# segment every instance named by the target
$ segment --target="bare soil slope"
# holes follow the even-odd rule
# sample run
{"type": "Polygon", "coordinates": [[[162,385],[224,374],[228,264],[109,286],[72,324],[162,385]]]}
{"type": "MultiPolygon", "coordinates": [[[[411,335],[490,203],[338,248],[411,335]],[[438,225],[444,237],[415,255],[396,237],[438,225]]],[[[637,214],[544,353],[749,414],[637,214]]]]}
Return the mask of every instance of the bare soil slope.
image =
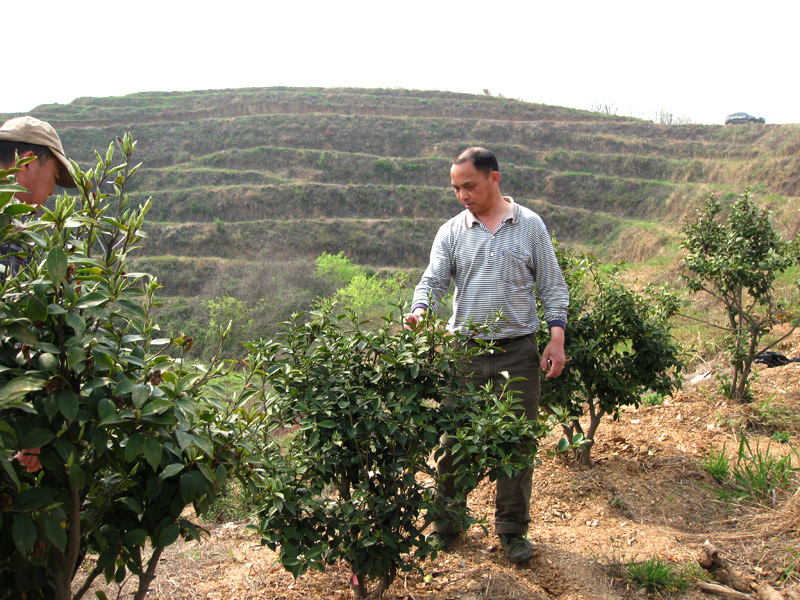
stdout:
{"type": "MultiPolygon", "coordinates": [[[[723,450],[734,458],[739,431],[746,427],[751,447],[781,455],[797,449],[800,427],[800,362],[777,368],[760,368],[755,386],[756,401],[749,405],[733,405],[720,398],[713,375],[685,382],[684,390],[660,405],[626,410],[615,423],[609,418],[600,426],[594,451],[595,467],[581,470],[558,456],[541,454],[542,463],[536,472],[529,536],[538,546],[533,560],[514,567],[504,556],[490,524],[487,535],[475,525],[452,552],[426,564],[427,582],[421,574],[399,575],[384,598],[391,600],[552,600],[598,600],[645,597],[620,576],[620,566],[631,560],[662,559],[694,565],[705,540],[710,540],[754,588],[767,582],[790,598],[797,590],[798,549],[800,542],[800,495],[796,495],[797,481],[767,506],[725,503],[710,488],[720,489],[699,464],[710,449],[723,450]],[[789,443],[779,443],[767,437],[779,430],[790,437],[789,443]]],[[[340,564],[324,573],[311,572],[296,581],[275,563],[275,554],[259,544],[259,540],[239,522],[211,526],[211,536],[198,543],[178,543],[166,552],[148,598],[155,600],[200,599],[239,600],[345,599],[351,596],[347,566],[340,564]]],[[[485,482],[470,498],[471,510],[491,522],[494,486],[485,482]]],[[[800,333],[796,332],[778,348],[788,356],[800,356],[800,333]]],[[[695,585],[673,597],[691,599],[707,598],[695,585]]],[[[557,440],[556,435],[542,446],[551,449],[557,440]]],[[[132,597],[127,587],[120,597],[132,597]]],[[[119,590],[107,588],[110,597],[119,590]]]]}

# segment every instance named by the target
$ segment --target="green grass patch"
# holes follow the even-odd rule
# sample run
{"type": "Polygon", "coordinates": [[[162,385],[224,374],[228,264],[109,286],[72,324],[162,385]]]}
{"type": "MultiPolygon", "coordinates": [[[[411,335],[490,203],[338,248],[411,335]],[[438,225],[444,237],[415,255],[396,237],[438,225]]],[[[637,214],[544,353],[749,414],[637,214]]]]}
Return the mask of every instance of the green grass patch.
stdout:
{"type": "Polygon", "coordinates": [[[720,488],[708,488],[725,501],[741,501],[774,506],[777,501],[777,496],[791,486],[795,478],[795,474],[799,467],[793,461],[793,457],[798,458],[797,451],[793,449],[788,454],[776,454],[771,447],[771,440],[763,450],[757,442],[754,449],[746,436],[742,435],[735,460],[729,460],[724,454],[724,450],[720,453],[710,452],[703,461],[703,468],[713,476],[720,484],[720,488]]]}
{"type": "Polygon", "coordinates": [[[664,560],[659,557],[652,557],[641,561],[633,560],[629,561],[625,569],[625,575],[628,581],[640,590],[645,590],[652,593],[665,593],[670,594],[687,590],[690,580],[684,568],[680,565],[664,560]]]}
{"type": "Polygon", "coordinates": [[[701,460],[701,467],[719,483],[724,483],[728,481],[731,475],[731,467],[730,460],[725,451],[725,447],[721,450],[711,449],[707,455],[701,460]]]}

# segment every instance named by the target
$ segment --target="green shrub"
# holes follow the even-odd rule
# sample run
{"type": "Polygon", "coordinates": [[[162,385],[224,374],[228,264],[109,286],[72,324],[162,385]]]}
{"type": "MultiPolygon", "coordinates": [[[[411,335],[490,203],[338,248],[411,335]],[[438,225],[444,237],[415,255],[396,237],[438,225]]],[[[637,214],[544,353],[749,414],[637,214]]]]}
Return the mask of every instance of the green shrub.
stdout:
{"type": "Polygon", "coordinates": [[[725,327],[728,337],[727,346],[730,356],[731,374],[722,378],[722,390],[730,398],[743,401],[751,399],[749,382],[755,357],[775,344],[762,345],[763,338],[778,324],[792,320],[792,330],[783,336],[787,338],[800,322],[798,312],[777,301],[774,288],[776,278],[799,260],[798,235],[792,240],[784,240],[772,225],[770,213],[756,206],[748,190],[726,210],[712,194],[694,222],[686,221],[681,231],[683,238],[682,246],[687,252],[683,259],[684,275],[689,290],[694,293],[702,291],[710,295],[723,306],[727,319],[725,327]]]}
{"type": "Polygon", "coordinates": [[[113,143],[94,169],[73,172],[81,197],[59,196],[53,211],[43,208],[41,216],[22,223],[14,220],[20,209],[6,190],[0,191],[0,223],[4,242],[13,241],[23,246],[24,267],[0,285],[0,505],[0,599],[80,599],[98,576],[120,583],[131,574],[140,579],[135,599],[144,599],[163,550],[179,538],[197,538],[202,530],[183,514],[188,505],[201,516],[232,474],[245,475],[238,470],[255,448],[245,439],[258,432],[260,415],[247,408],[255,390],[247,387],[229,396],[214,383],[228,368],[217,359],[201,370],[187,364],[182,355],[191,346],[190,337],[164,338],[151,316],[159,283],[147,274],[128,270],[127,258],[143,239],[142,225],[150,203],[130,209],[126,193],[127,180],[138,168],[129,161],[136,145],[128,134],[117,142],[125,160],[113,168],[113,143]],[[98,555],[82,586],[73,593],[72,582],[86,553],[98,555]],[[13,455],[37,450],[41,467],[26,469],[13,455]],[[177,359],[166,354],[174,347],[177,359]]]}
{"type": "Polygon", "coordinates": [[[324,252],[316,259],[316,268],[314,274],[327,280],[334,286],[339,287],[346,286],[356,276],[364,273],[364,269],[354,263],[344,255],[343,251],[335,255],[324,252]]]}
{"type": "Polygon", "coordinates": [[[672,294],[649,287],[643,295],[633,291],[617,279],[618,268],[611,268],[608,275],[602,275],[600,263],[592,257],[575,255],[559,249],[557,255],[570,292],[570,304],[564,350],[570,359],[560,377],[543,380],[543,393],[555,421],[561,424],[566,436],[559,444],[559,450],[572,450],[580,463],[588,465],[595,433],[604,415],[609,414],[616,418],[621,408],[628,405],[639,406],[645,394],[659,397],[669,394],[680,385],[681,362],[677,345],[672,336],[669,319],[678,309],[672,294]],[[579,419],[588,414],[589,426],[585,431],[579,419]]]}
{"type": "Polygon", "coordinates": [[[458,366],[460,359],[486,350],[485,346],[467,347],[465,335],[448,333],[441,322],[431,318],[413,332],[401,328],[399,315],[378,327],[360,328],[353,315],[337,315],[327,306],[304,323],[298,314],[276,340],[251,345],[256,361],[264,364],[266,384],[272,387],[269,419],[275,426],[296,428],[283,454],[271,453],[263,466],[266,474],[258,527],[264,543],[278,550],[281,564],[297,577],[310,568],[321,569],[341,558],[351,566],[354,593],[364,595],[368,578],[379,580],[378,594],[386,589],[398,571],[410,571],[435,552],[423,533],[429,522],[440,516],[467,526],[471,520],[463,512],[436,502],[436,468],[429,460],[444,432],[454,437],[455,484],[462,492],[454,499],[455,505],[485,477],[509,476],[531,463],[532,456],[520,456],[516,449],[521,443],[534,448],[544,426],[517,416],[518,405],[510,395],[494,396],[488,388],[475,389],[465,384],[458,366]]]}

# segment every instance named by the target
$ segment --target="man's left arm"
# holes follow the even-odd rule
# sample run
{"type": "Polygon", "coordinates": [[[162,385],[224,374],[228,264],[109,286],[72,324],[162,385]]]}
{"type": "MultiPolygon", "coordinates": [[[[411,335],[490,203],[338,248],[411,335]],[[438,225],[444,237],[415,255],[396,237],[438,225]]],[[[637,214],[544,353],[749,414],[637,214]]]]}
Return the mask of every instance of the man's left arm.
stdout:
{"type": "Polygon", "coordinates": [[[541,359],[541,368],[546,374],[546,378],[556,377],[560,375],[566,362],[564,346],[569,302],[569,295],[567,286],[560,268],[550,236],[543,222],[539,219],[541,228],[534,236],[534,252],[537,294],[542,305],[545,320],[550,331],[550,341],[544,349],[541,359]]]}

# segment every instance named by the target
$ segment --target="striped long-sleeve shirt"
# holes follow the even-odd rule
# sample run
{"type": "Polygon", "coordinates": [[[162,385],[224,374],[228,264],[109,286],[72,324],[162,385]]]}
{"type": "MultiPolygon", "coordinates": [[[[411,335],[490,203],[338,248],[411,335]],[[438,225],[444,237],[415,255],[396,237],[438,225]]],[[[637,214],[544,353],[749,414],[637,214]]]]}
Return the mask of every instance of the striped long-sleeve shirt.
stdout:
{"type": "Polygon", "coordinates": [[[508,214],[495,232],[491,232],[467,210],[452,218],[439,229],[432,247],[429,264],[415,290],[411,308],[427,307],[431,298],[434,306],[447,293],[451,279],[455,285],[452,316],[448,323],[450,331],[464,330],[469,321],[484,323],[498,310],[502,311],[502,321],[496,326],[500,329],[494,337],[501,338],[522,336],[536,331],[540,324],[537,312],[536,295],[542,304],[545,320],[550,327],[557,326],[565,327],[569,300],[567,287],[557,261],[551,239],[541,218],[534,212],[517,204],[509,197],[504,197],[510,204],[508,214]]]}

